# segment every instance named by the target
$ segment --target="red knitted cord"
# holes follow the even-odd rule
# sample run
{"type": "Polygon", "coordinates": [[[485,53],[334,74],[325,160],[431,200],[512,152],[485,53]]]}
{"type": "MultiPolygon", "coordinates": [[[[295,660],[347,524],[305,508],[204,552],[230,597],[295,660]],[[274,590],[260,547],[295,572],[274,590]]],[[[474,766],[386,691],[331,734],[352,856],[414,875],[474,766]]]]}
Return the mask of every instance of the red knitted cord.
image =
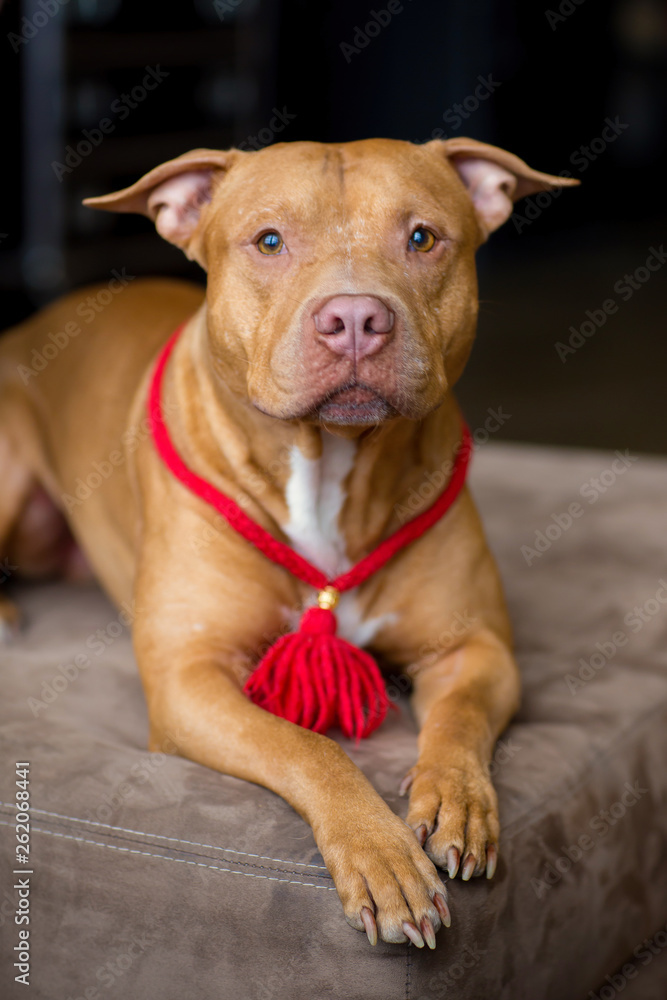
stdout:
{"type": "MultiPolygon", "coordinates": [[[[244,690],[257,705],[292,722],[321,733],[338,723],[346,736],[359,740],[371,734],[384,720],[390,703],[379,669],[369,654],[336,635],[336,618],[329,606],[308,608],[302,617],[299,631],[281,637],[268,651],[246,683],[244,690]]],[[[304,582],[322,591],[327,588],[339,593],[359,585],[380,568],[400,550],[419,537],[442,517],[455,501],[464,485],[472,444],[470,434],[465,424],[450,481],[443,492],[430,507],[398,530],[348,571],[330,580],[317,568],[250,518],[235,502],[188,467],[175,448],[162,414],[161,393],[165,368],[183,326],[175,332],[162,350],[155,367],[148,395],[148,420],[157,451],[171,472],[195,494],[215,508],[238,533],[270,559],[304,582]]]]}
{"type": "Polygon", "coordinates": [[[161,412],[161,390],[165,367],[182,329],[182,325],[174,333],[163,349],[155,368],[149,394],[149,421],[156,448],[167,466],[178,479],[194,493],[214,507],[235,530],[273,562],[282,566],[304,582],[320,590],[329,585],[341,593],[359,585],[379,569],[401,549],[420,537],[444,515],[457,498],[465,482],[472,446],[470,431],[463,422],[462,438],[448,485],[431,506],[400,528],[348,571],[330,580],[325,574],[289,546],[277,539],[246,514],[234,501],[189,468],[178,453],[172,441],[161,412]]]}

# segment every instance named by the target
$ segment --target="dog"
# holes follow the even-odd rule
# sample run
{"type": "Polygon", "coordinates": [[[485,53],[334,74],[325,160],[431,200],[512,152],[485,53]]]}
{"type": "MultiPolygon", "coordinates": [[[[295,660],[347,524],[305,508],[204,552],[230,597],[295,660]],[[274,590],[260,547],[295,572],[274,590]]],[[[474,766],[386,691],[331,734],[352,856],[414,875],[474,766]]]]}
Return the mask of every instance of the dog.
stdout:
{"type": "MultiPolygon", "coordinates": [[[[3,336],[0,347],[0,544],[25,575],[79,577],[87,564],[115,603],[136,602],[133,641],[148,705],[151,751],[175,745],[178,753],[221,772],[263,785],[281,796],[309,823],[351,926],[375,941],[436,946],[435,933],[451,921],[439,868],[465,879],[496,871],[499,832],[497,802],[488,767],[495,743],[519,705],[520,686],[502,588],[473,503],[464,486],[444,515],[338,602],[340,637],[365,647],[412,679],[411,705],[419,728],[419,757],[400,789],[410,793],[407,823],[394,814],[336,741],[263,708],[243,691],[267,637],[281,637],[298,609],[313,605],[313,587],[268,558],[169,468],[146,427],[146,399],[154,387],[155,360],[178,327],[160,383],[160,404],[171,447],[187,469],[227,498],[268,538],[280,541],[329,578],[344,572],[402,527],[406,498],[438,472],[443,484],[461,458],[462,422],[452,391],[472,349],[478,306],[474,251],[510,216],[517,198],[577,182],[535,171],[509,152],[466,138],[417,144],[377,139],[338,144],[284,142],[255,152],[195,150],[160,165],[127,189],[86,201],[94,209],[145,214],[159,233],[207,271],[206,291],[183,281],[116,277],[112,283],[67,295],[3,336]],[[103,470],[84,499],[80,487],[88,472],[103,470]]],[[[17,607],[0,596],[0,618],[6,631],[18,621],[17,607]]]]}

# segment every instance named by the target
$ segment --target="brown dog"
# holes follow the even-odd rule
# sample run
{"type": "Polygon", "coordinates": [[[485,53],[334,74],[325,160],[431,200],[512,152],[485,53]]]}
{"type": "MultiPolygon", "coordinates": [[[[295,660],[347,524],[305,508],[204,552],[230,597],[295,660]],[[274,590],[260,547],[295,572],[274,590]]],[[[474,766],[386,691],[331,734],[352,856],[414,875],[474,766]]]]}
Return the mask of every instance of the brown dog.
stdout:
{"type": "MultiPolygon", "coordinates": [[[[435,945],[435,931],[449,918],[437,865],[465,878],[495,870],[499,829],[496,798],[487,769],[495,741],[519,704],[519,683],[499,581],[472,502],[465,490],[443,519],[340,603],[341,633],[413,677],[413,708],[420,728],[418,762],[403,782],[411,795],[407,825],[392,812],[336,742],[262,710],[241,689],[266,639],[281,633],[296,609],[312,602],[312,591],[225,526],[214,510],[183,487],[162,463],[143,424],[150,371],[159,349],[178,324],[188,321],[167,367],[163,399],[168,427],[181,454],[197,473],[237,500],[254,520],[331,575],[342,571],[398,528],[401,505],[437,470],[447,469],[460,443],[461,419],[451,391],[471,350],[478,311],[474,251],[510,215],[515,198],[576,182],[539,173],[505,151],[466,138],[418,145],[379,139],[338,145],[298,142],[253,152],[196,150],[160,166],[125,191],[88,201],[95,208],[148,214],[160,233],[208,271],[207,292],[177,281],[127,281],[70,294],[14,330],[0,341],[0,543],[25,574],[76,573],[81,565],[60,511],[99,579],[116,603],[135,601],[134,643],[150,712],[151,750],[174,743],[181,754],[212,768],[268,787],[286,799],[311,826],[351,925],[385,941],[435,945]],[[82,498],[80,486],[97,469],[97,480],[82,498]]],[[[15,618],[15,608],[0,598],[5,625],[15,618]]]]}

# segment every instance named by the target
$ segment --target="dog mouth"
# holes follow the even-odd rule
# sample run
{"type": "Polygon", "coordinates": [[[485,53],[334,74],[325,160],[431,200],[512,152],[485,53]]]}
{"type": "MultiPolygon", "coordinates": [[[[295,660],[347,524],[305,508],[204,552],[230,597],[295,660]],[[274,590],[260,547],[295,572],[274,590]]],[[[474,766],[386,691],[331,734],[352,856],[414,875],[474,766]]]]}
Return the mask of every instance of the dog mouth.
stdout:
{"type": "Polygon", "coordinates": [[[377,424],[391,417],[397,416],[398,412],[391,403],[368,385],[355,381],[329,394],[313,408],[310,415],[323,423],[342,425],[356,425],[377,424]]]}
{"type": "Polygon", "coordinates": [[[385,398],[365,384],[356,382],[328,393],[317,402],[303,409],[286,413],[276,414],[256,401],[252,402],[256,409],[268,416],[279,416],[283,419],[294,420],[303,420],[311,423],[350,426],[376,425],[388,419],[400,416],[401,412],[385,398]]]}

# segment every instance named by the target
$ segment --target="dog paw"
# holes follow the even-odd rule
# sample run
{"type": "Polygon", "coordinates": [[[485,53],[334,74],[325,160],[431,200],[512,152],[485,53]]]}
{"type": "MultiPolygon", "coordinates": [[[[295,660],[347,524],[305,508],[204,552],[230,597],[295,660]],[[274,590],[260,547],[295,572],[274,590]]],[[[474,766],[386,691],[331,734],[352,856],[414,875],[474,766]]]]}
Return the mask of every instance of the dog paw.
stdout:
{"type": "Polygon", "coordinates": [[[459,873],[464,881],[483,874],[490,879],[495,873],[498,855],[499,824],[496,792],[483,766],[477,760],[461,765],[427,765],[418,763],[406,776],[401,786],[402,795],[410,788],[410,801],[407,821],[430,859],[453,878],[459,873]]]}
{"type": "Polygon", "coordinates": [[[433,864],[425,854],[408,826],[388,809],[380,825],[357,827],[343,842],[337,838],[320,848],[340,896],[347,922],[355,929],[365,931],[371,944],[376,944],[378,938],[386,942],[398,944],[410,941],[419,948],[436,946],[435,934],[443,924],[449,928],[451,921],[444,886],[433,864]]]}

